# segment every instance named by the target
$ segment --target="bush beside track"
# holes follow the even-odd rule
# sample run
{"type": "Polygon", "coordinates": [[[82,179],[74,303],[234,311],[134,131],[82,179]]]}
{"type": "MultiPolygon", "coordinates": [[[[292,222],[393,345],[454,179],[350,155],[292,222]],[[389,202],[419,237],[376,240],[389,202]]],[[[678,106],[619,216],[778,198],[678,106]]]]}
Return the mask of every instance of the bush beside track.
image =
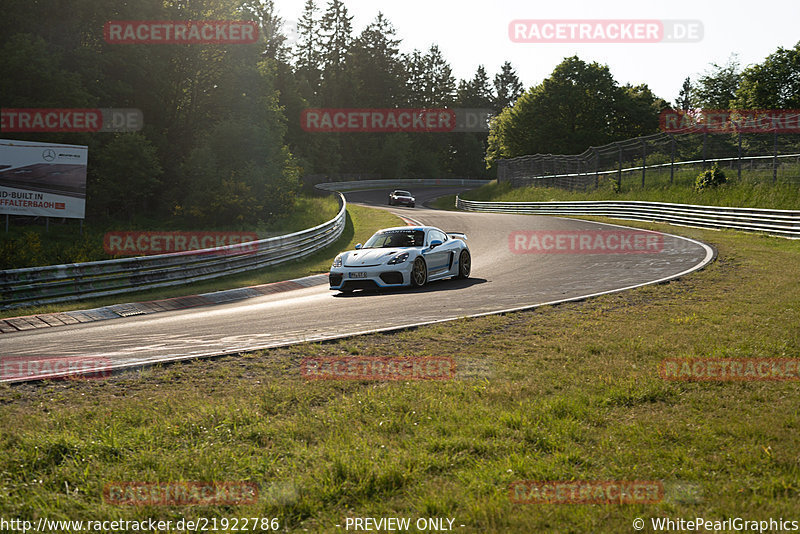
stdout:
{"type": "Polygon", "coordinates": [[[345,516],[452,516],[465,532],[630,532],[633,518],[654,516],[758,519],[799,517],[800,417],[796,408],[798,382],[700,383],[666,382],[658,376],[658,363],[667,358],[796,358],[800,352],[800,243],[762,236],[630,222],[634,226],[685,235],[716,246],[718,261],[677,281],[526,312],[463,320],[391,334],[372,335],[321,344],[306,344],[247,355],[156,367],[104,380],[0,386],[0,424],[5,430],[0,438],[0,517],[112,518],[277,515],[290,531],[337,532],[345,516]],[[251,480],[268,489],[274,484],[293,488],[289,495],[242,507],[206,509],[113,507],[100,501],[104,483],[129,480],[251,480]],[[453,356],[457,365],[474,371],[453,381],[409,382],[304,381],[299,363],[308,356],[453,356]],[[521,480],[663,480],[667,488],[692,487],[692,492],[670,491],[663,503],[648,505],[522,505],[509,502],[508,484],[521,480]]]}

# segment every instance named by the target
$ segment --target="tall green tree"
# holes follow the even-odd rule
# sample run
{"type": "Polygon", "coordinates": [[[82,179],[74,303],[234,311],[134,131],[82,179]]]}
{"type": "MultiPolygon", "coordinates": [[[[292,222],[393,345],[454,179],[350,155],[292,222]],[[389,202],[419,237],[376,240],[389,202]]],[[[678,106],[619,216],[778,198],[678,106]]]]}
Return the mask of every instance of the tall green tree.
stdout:
{"type": "Polygon", "coordinates": [[[322,37],[321,48],[322,70],[322,79],[320,91],[322,104],[331,107],[345,107],[351,104],[352,88],[352,80],[346,71],[346,60],[353,41],[352,30],[352,18],[342,0],[330,0],[320,24],[322,37]]]}
{"type": "Polygon", "coordinates": [[[291,55],[291,51],[287,44],[287,38],[285,34],[284,21],[276,12],[274,0],[246,0],[242,5],[243,12],[247,15],[248,19],[258,21],[264,49],[263,54],[267,57],[284,62],[288,62],[291,55]]]}
{"type": "Polygon", "coordinates": [[[731,106],[731,102],[735,99],[741,78],[739,63],[736,55],[734,53],[723,66],[712,62],[710,70],[699,78],[695,94],[698,106],[707,109],[727,109],[731,106]]]}
{"type": "Polygon", "coordinates": [[[378,106],[395,107],[401,102],[404,74],[399,52],[400,40],[396,38],[396,30],[380,11],[374,21],[369,24],[353,42],[348,58],[348,71],[355,81],[355,94],[359,107],[374,107],[378,106]]]}
{"type": "MultiPolygon", "coordinates": [[[[468,131],[449,134],[451,145],[451,155],[449,167],[453,175],[461,177],[478,178],[485,177],[486,173],[485,151],[487,146],[488,132],[468,131]]],[[[496,96],[484,67],[480,64],[475,74],[470,80],[461,80],[458,87],[456,104],[462,114],[470,109],[475,110],[483,109],[492,110],[496,101],[496,96]]]]}
{"type": "Polygon", "coordinates": [[[305,94],[306,98],[311,98],[315,93],[320,81],[323,63],[321,45],[320,22],[317,18],[317,6],[313,0],[306,0],[302,16],[297,23],[298,42],[294,52],[294,64],[297,75],[305,85],[312,89],[305,94]]]}
{"type": "Polygon", "coordinates": [[[736,107],[755,109],[800,109],[800,41],[792,48],[779,47],[777,51],[770,55],[761,63],[747,68],[742,74],[741,83],[736,94],[735,103],[736,107]]]}
{"type": "MultiPolygon", "coordinates": [[[[405,100],[409,106],[424,108],[443,108],[453,106],[456,101],[456,93],[457,83],[452,73],[452,69],[437,46],[433,45],[424,56],[418,49],[404,57],[404,62],[407,66],[405,100]]],[[[449,175],[453,153],[450,136],[442,133],[414,133],[410,139],[413,157],[409,164],[409,172],[413,177],[438,178],[449,175]]]]}
{"type": "Polygon", "coordinates": [[[523,94],[523,86],[519,79],[510,62],[506,61],[502,66],[500,72],[495,75],[494,80],[495,99],[493,103],[494,110],[498,113],[507,107],[511,106],[523,94]]]}
{"type": "Polygon", "coordinates": [[[659,109],[667,105],[664,101],[656,98],[646,86],[620,87],[611,74],[607,66],[596,63],[587,63],[575,56],[564,59],[547,79],[524,93],[513,107],[504,109],[492,123],[486,160],[492,165],[497,159],[537,153],[573,154],[582,152],[591,146],[602,145],[613,141],[657,131],[659,109]]]}
{"type": "Polygon", "coordinates": [[[635,86],[627,84],[621,88],[622,92],[613,115],[615,123],[613,127],[613,137],[618,138],[632,138],[655,133],[659,127],[659,117],[661,112],[669,107],[668,103],[654,94],[645,83],[635,86]]]}
{"type": "Polygon", "coordinates": [[[688,111],[696,108],[696,102],[695,89],[691,81],[691,78],[687,76],[684,81],[678,96],[675,102],[674,107],[679,110],[688,111]]]}
{"type": "Polygon", "coordinates": [[[457,99],[459,106],[475,108],[491,108],[495,100],[495,96],[487,74],[483,65],[479,65],[475,75],[471,80],[463,80],[458,84],[457,99]]]}
{"type": "MultiPolygon", "coordinates": [[[[402,106],[404,79],[405,75],[400,58],[399,49],[400,40],[396,36],[396,31],[389,20],[380,11],[375,19],[365,28],[353,42],[347,58],[347,71],[353,81],[353,102],[356,108],[393,108],[402,106]]],[[[395,177],[404,167],[408,155],[402,151],[408,144],[396,138],[405,136],[401,133],[359,133],[348,135],[342,138],[342,147],[349,156],[348,160],[354,171],[391,177],[395,177]]]]}

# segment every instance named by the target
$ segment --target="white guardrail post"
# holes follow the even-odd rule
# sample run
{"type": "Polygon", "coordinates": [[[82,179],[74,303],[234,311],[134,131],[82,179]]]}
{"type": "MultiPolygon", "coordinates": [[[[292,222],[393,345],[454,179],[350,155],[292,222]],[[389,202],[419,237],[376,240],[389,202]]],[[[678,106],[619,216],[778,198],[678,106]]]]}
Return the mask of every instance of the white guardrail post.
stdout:
{"type": "Polygon", "coordinates": [[[244,243],[193,251],[91,262],[5,270],[0,271],[0,294],[2,298],[0,309],[6,309],[92,298],[183,284],[249,271],[303,257],[325,248],[340,237],[344,229],[346,218],[346,201],[342,194],[338,192],[340,207],[338,214],[332,219],[315,227],[290,234],[244,243]]]}
{"type": "Polygon", "coordinates": [[[636,201],[582,201],[560,202],[490,202],[465,200],[456,196],[456,207],[464,211],[553,215],[567,216],[572,215],[589,215],[631,220],[668,223],[677,225],[718,229],[731,229],[745,231],[761,232],[788,238],[800,239],[800,211],[751,208],[738,208],[636,201]]]}

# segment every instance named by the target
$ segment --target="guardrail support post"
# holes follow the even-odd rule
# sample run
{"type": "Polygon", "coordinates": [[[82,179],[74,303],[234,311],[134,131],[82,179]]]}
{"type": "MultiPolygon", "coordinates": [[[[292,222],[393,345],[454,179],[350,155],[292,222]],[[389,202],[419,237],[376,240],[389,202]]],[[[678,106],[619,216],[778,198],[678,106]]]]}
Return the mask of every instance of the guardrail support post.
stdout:
{"type": "Polygon", "coordinates": [[[595,153],[595,189],[599,188],[599,154],[596,150],[595,153]]]}
{"type": "Polygon", "coordinates": [[[622,149],[620,145],[619,150],[618,172],[618,177],[617,182],[618,190],[621,190],[621,183],[622,161],[622,149]]]}
{"type": "Polygon", "coordinates": [[[738,170],[738,180],[741,181],[742,160],[742,146],[741,131],[739,131],[738,134],[738,166],[737,164],[738,170]]]}
{"type": "Polygon", "coordinates": [[[643,190],[645,186],[646,161],[646,144],[644,140],[642,142],[642,177],[641,186],[643,190]]]}
{"type": "Polygon", "coordinates": [[[773,153],[773,178],[772,182],[775,184],[777,180],[777,144],[778,134],[777,129],[774,130],[773,153]]]}
{"type": "Polygon", "coordinates": [[[670,184],[672,184],[674,180],[674,166],[676,146],[675,138],[673,134],[670,134],[671,144],[671,149],[670,172],[670,184]]]}
{"type": "Polygon", "coordinates": [[[705,170],[706,168],[706,164],[707,136],[707,132],[703,132],[702,153],[702,169],[705,170]]]}

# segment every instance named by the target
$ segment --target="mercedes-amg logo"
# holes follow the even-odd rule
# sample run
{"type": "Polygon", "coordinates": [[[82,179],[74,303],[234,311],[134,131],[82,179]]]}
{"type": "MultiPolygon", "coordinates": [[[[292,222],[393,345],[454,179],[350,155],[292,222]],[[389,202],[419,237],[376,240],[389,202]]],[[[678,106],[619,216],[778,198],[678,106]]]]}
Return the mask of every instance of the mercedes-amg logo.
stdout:
{"type": "Polygon", "coordinates": [[[42,154],[42,158],[46,161],[52,161],[55,159],[56,155],[55,151],[51,149],[45,149],[42,154]]]}

